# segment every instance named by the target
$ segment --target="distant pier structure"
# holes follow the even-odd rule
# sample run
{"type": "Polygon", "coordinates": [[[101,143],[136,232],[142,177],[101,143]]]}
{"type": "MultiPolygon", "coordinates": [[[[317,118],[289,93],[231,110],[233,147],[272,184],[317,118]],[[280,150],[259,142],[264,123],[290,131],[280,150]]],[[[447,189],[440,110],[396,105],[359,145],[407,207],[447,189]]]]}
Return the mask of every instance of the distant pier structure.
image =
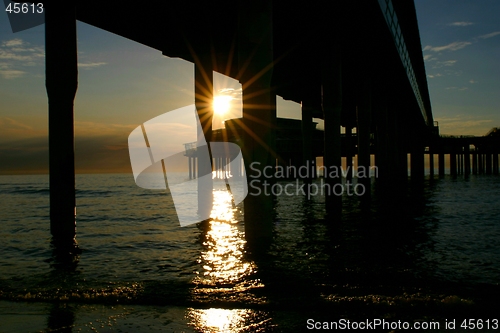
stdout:
{"type": "MultiPolygon", "coordinates": [[[[280,0],[224,0],[216,2],[193,0],[176,2],[155,0],[135,6],[123,6],[122,2],[111,0],[99,3],[98,9],[93,2],[70,1],[60,5],[46,2],[46,84],[49,103],[50,197],[51,232],[55,243],[73,245],[75,237],[75,207],[73,106],[78,80],[77,68],[76,19],[158,50],[165,56],[181,58],[194,63],[195,103],[206,142],[210,142],[216,131],[212,131],[213,71],[238,79],[242,86],[243,116],[237,123],[244,132],[239,141],[249,178],[258,179],[261,170],[248,168],[248,164],[256,162],[261,168],[278,163],[308,164],[314,161],[317,151],[321,151],[325,168],[339,167],[343,155],[349,168],[355,156],[359,166],[377,165],[379,188],[407,187],[409,166],[412,184],[424,180],[424,155],[438,155],[438,174],[444,174],[444,153],[451,156],[451,173],[498,173],[498,146],[494,132],[485,138],[441,138],[433,118],[414,3],[410,0],[368,0],[295,2],[280,0]],[[297,136],[283,141],[277,134],[276,95],[301,104],[302,118],[297,136]],[[318,142],[312,118],[324,119],[324,130],[318,142]],[[283,155],[291,141],[294,149],[283,155]]],[[[244,204],[246,240],[259,242],[271,236],[274,216],[273,198],[263,195],[247,195],[244,204]]],[[[325,200],[326,211],[332,220],[340,218],[342,197],[328,193],[325,200]]],[[[190,161],[192,178],[210,171],[201,169],[192,155],[190,161]]],[[[341,183],[341,178],[328,178],[324,181],[331,186],[341,183]]],[[[370,189],[370,179],[357,179],[370,189]]]]}

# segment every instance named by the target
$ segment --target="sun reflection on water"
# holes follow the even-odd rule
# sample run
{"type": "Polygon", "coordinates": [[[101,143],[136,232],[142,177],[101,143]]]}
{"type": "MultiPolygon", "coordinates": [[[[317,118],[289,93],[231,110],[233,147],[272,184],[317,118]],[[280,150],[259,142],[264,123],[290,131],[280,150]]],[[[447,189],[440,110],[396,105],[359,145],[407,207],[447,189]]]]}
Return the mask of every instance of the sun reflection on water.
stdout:
{"type": "Polygon", "coordinates": [[[268,313],[264,311],[258,311],[246,309],[229,309],[212,308],[208,309],[188,309],[186,316],[190,320],[190,324],[199,332],[207,333],[262,332],[269,330],[277,325],[273,325],[268,313]]]}
{"type": "Polygon", "coordinates": [[[191,324],[203,332],[233,332],[242,326],[245,320],[244,315],[249,310],[235,310],[211,308],[212,309],[199,309],[197,310],[193,309],[187,313],[190,318],[191,316],[191,324]]]}
{"type": "MultiPolygon", "coordinates": [[[[238,302],[251,300],[259,302],[266,301],[252,294],[251,289],[264,287],[259,279],[252,277],[256,272],[256,266],[254,262],[245,258],[245,248],[246,242],[242,226],[237,223],[241,216],[240,207],[234,207],[231,193],[227,190],[218,190],[213,192],[214,201],[210,221],[201,227],[205,229],[199,237],[203,247],[198,260],[199,268],[198,275],[193,282],[197,285],[193,292],[193,298],[205,302],[217,301],[238,302]]],[[[247,330],[255,325],[269,325],[268,315],[262,315],[253,310],[239,309],[189,309],[186,316],[191,318],[191,325],[201,332],[253,332],[253,329],[247,330]]]]}
{"type": "MultiPolygon", "coordinates": [[[[213,191],[214,202],[208,229],[203,240],[203,245],[206,249],[201,252],[199,263],[203,265],[203,272],[200,272],[200,278],[198,282],[204,285],[211,285],[224,284],[226,288],[231,284],[242,282],[243,278],[254,272],[255,266],[253,262],[244,261],[244,249],[246,242],[243,231],[239,230],[235,216],[238,208],[233,208],[232,203],[232,196],[230,192],[225,190],[213,191]]],[[[235,288],[236,286],[229,286],[235,288]]]]}

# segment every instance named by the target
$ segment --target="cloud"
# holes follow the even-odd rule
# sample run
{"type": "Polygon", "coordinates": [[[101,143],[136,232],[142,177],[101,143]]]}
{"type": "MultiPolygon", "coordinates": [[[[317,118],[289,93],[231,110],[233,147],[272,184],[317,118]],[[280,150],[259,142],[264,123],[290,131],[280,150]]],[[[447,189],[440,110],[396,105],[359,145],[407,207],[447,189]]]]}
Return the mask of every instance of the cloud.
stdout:
{"type": "Polygon", "coordinates": [[[454,86],[450,87],[446,87],[446,90],[454,90],[463,91],[469,89],[466,87],[457,87],[454,86]]]}
{"type": "Polygon", "coordinates": [[[15,54],[17,53],[12,52],[9,50],[4,49],[0,49],[0,59],[5,60],[24,61],[32,61],[33,59],[33,57],[29,55],[15,54]]]}
{"type": "Polygon", "coordinates": [[[225,95],[230,96],[234,99],[241,100],[242,96],[242,89],[224,88],[222,89],[218,89],[218,95],[225,95]]]}
{"type": "Polygon", "coordinates": [[[0,76],[1,76],[5,79],[14,79],[18,78],[22,76],[27,73],[25,71],[15,70],[0,70],[0,76]]]}
{"type": "Polygon", "coordinates": [[[472,79],[468,82],[471,84],[475,84],[478,83],[478,82],[472,79]]]}
{"type": "Polygon", "coordinates": [[[500,31],[495,31],[497,32],[494,32],[480,36],[479,37],[479,38],[484,39],[486,39],[494,37],[498,35],[500,35],[500,31]]]}
{"type": "Polygon", "coordinates": [[[449,61],[444,61],[439,63],[442,64],[444,66],[452,66],[458,61],[456,60],[447,60],[449,61]]]}
{"type": "Polygon", "coordinates": [[[0,49],[0,59],[6,60],[23,61],[34,61],[38,59],[44,57],[44,49],[41,47],[32,47],[29,43],[25,42],[20,39],[13,39],[6,41],[2,42],[0,49]]]}
{"type": "MultiPolygon", "coordinates": [[[[127,136],[119,137],[106,135],[98,137],[75,137],[75,168],[77,173],[97,173],[122,172],[131,173],[130,159],[128,151],[127,136]]],[[[47,135],[43,136],[23,139],[0,145],[0,174],[29,174],[48,173],[49,159],[47,135]]]]}
{"type": "Polygon", "coordinates": [[[424,51],[442,52],[443,51],[454,51],[459,50],[471,44],[471,42],[454,42],[447,45],[434,47],[430,45],[425,46],[424,51]]]}
{"type": "Polygon", "coordinates": [[[47,135],[47,130],[39,130],[35,129],[31,126],[24,123],[18,120],[8,117],[0,117],[0,142],[4,142],[24,138],[47,135]]]}
{"type": "Polygon", "coordinates": [[[454,22],[447,25],[452,26],[457,26],[462,27],[467,26],[475,24],[474,23],[466,21],[457,21],[459,22],[454,22]]]}
{"type": "Polygon", "coordinates": [[[13,40],[9,40],[2,43],[2,46],[11,47],[19,46],[23,45],[23,41],[20,39],[11,39],[13,40]]]}
{"type": "Polygon", "coordinates": [[[449,67],[454,66],[457,62],[457,60],[448,60],[444,61],[439,61],[435,62],[433,66],[431,67],[434,69],[436,69],[444,67],[449,67]]]}
{"type": "Polygon", "coordinates": [[[433,61],[437,60],[438,58],[432,56],[432,55],[429,54],[424,56],[424,61],[430,62],[433,61]]]}
{"type": "MultiPolygon", "coordinates": [[[[128,135],[138,125],[107,124],[96,122],[89,122],[75,121],[75,164],[76,172],[131,172],[130,161],[128,150],[128,135]]],[[[47,130],[38,130],[22,121],[6,117],[0,117],[0,174],[48,173],[48,141],[47,130]]]]}
{"type": "Polygon", "coordinates": [[[137,125],[110,124],[104,123],[84,121],[75,121],[75,136],[84,136],[88,137],[105,136],[123,136],[127,137],[130,133],[137,125]]]}
{"type": "Polygon", "coordinates": [[[485,134],[492,126],[493,120],[489,119],[478,119],[477,117],[469,116],[464,116],[459,115],[452,117],[437,117],[433,120],[438,121],[440,129],[440,133],[444,134],[455,135],[474,135],[481,136],[485,134]]]}
{"type": "Polygon", "coordinates": [[[434,78],[444,76],[440,73],[436,73],[438,74],[430,75],[426,75],[430,78],[434,78]]]}
{"type": "Polygon", "coordinates": [[[33,128],[30,126],[22,123],[14,119],[6,117],[0,117],[0,127],[4,130],[17,130],[22,129],[22,130],[26,129],[30,130],[33,128]]]}
{"type": "Polygon", "coordinates": [[[102,66],[108,64],[105,62],[95,62],[91,63],[78,63],[78,67],[85,69],[90,69],[102,66]]]}
{"type": "Polygon", "coordinates": [[[15,79],[21,77],[28,73],[21,67],[40,65],[45,55],[43,47],[32,46],[28,43],[19,38],[3,41],[0,45],[0,69],[0,77],[7,79],[15,79]]]}

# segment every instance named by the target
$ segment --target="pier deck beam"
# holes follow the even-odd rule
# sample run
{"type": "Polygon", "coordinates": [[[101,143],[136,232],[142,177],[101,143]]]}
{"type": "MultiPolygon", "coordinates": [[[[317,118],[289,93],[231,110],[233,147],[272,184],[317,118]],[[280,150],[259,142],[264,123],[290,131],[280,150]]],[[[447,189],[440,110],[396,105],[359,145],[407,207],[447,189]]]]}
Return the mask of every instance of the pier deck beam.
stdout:
{"type": "Polygon", "coordinates": [[[46,89],[48,97],[49,139],[49,175],[50,197],[50,228],[54,244],[58,247],[76,247],[76,210],[75,187],[74,136],[74,101],[78,84],[76,16],[74,3],[70,2],[63,5],[46,4],[45,17],[46,89]]]}

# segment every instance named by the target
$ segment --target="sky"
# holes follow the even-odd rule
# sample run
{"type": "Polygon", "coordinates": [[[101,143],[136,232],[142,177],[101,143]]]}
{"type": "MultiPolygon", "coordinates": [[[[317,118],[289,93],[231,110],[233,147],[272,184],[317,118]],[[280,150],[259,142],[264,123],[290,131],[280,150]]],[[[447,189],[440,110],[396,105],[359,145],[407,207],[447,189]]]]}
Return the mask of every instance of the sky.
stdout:
{"type": "Polygon", "coordinates": [[[439,123],[440,133],[460,135],[484,135],[493,127],[500,127],[500,1],[494,0],[415,0],[417,15],[434,119],[439,123]]]}
{"type": "MultiPolygon", "coordinates": [[[[165,57],[158,51],[83,23],[77,22],[78,42],[79,83],[75,104],[75,155],[77,172],[131,172],[127,143],[128,135],[139,125],[159,115],[194,103],[194,65],[183,60],[165,57]]],[[[500,19],[500,0],[467,1],[463,0],[415,0],[434,119],[439,122],[441,134],[472,135],[483,135],[493,127],[500,127],[500,19]]],[[[15,33],[12,32],[6,13],[2,10],[0,14],[0,174],[31,173],[46,173],[48,169],[47,106],[44,70],[44,25],[15,33]]],[[[217,73],[214,77],[214,92],[234,97],[232,111],[226,118],[241,116],[241,86],[235,81],[217,73]]],[[[278,116],[300,119],[300,105],[278,98],[278,116]]],[[[221,127],[221,119],[214,119],[214,127],[221,127]]]]}

